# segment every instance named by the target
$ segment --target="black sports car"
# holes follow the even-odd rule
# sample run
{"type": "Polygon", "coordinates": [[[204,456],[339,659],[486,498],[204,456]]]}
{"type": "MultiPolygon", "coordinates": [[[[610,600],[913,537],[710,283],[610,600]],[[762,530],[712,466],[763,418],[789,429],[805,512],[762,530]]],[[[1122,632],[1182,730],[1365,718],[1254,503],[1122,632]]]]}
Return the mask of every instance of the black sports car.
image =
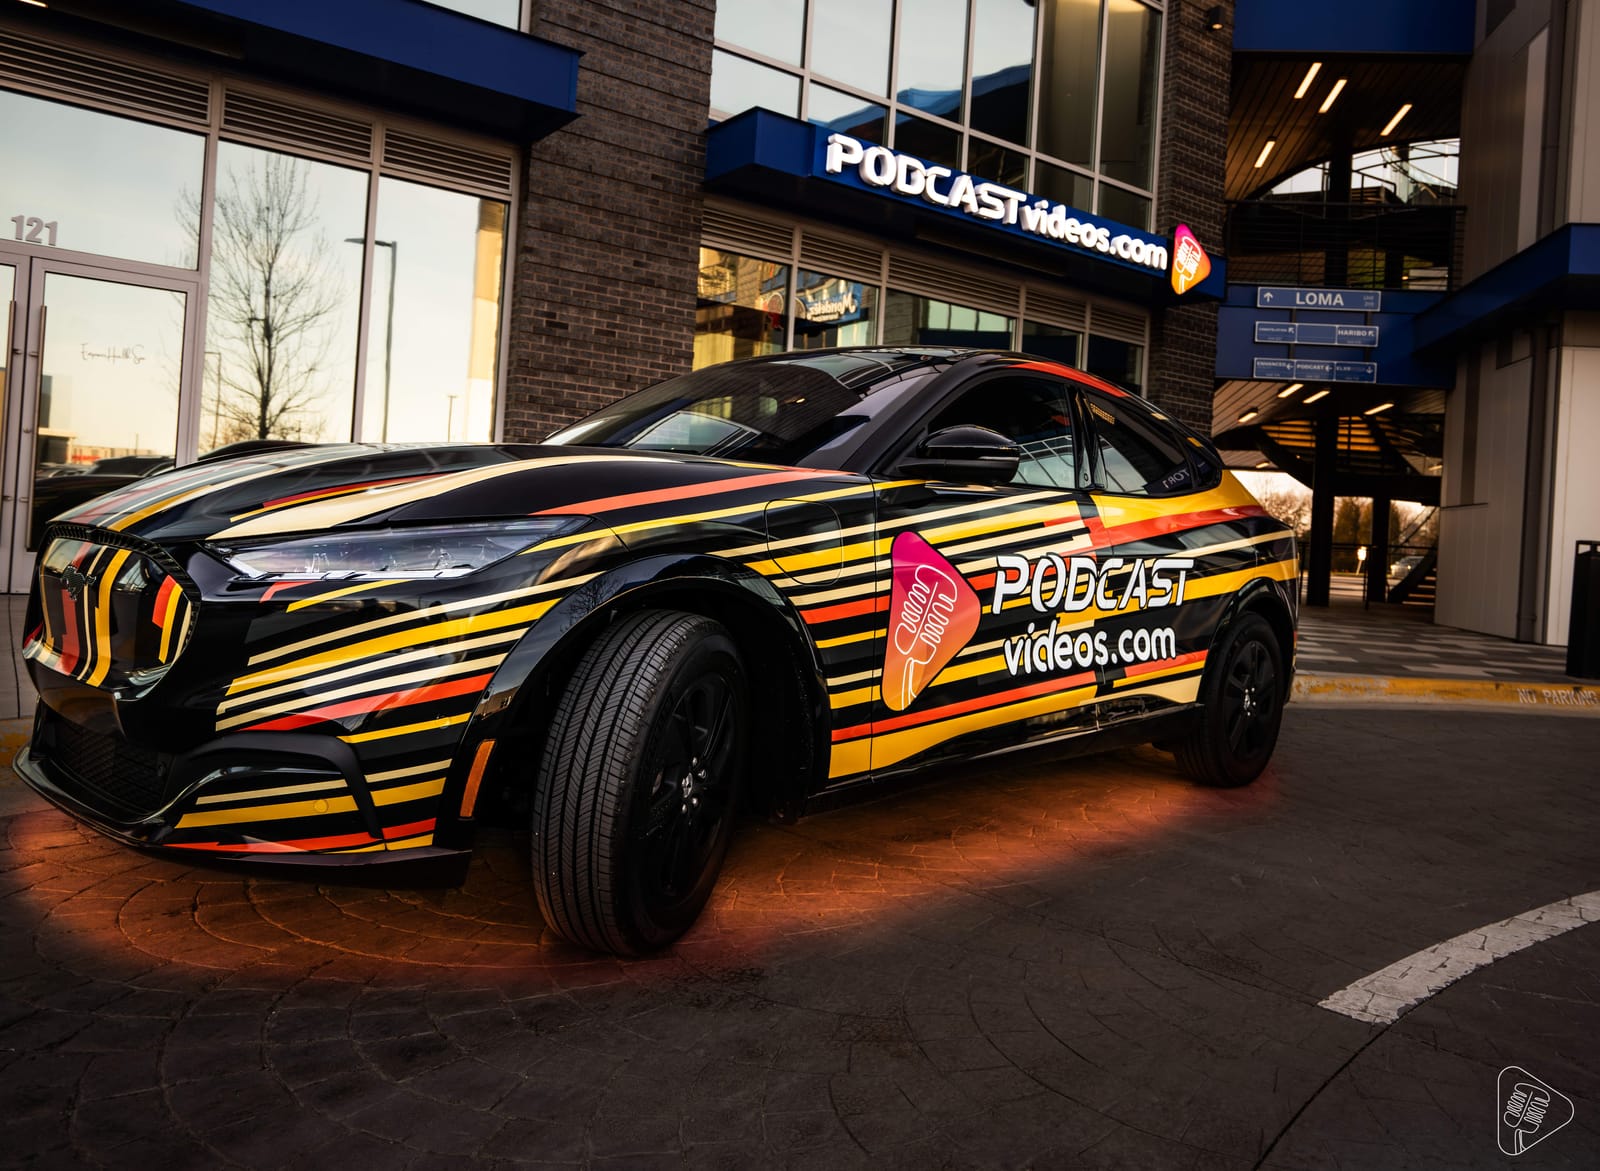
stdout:
{"type": "Polygon", "coordinates": [[[1256,777],[1272,753],[1290,680],[1296,611],[1294,539],[1224,469],[1210,444],[1123,390],[1053,362],[994,352],[881,348],[793,353],[710,368],[634,394],[533,446],[325,446],[266,451],[149,477],[57,517],[44,536],[24,647],[42,702],[17,771],[54,802],[127,843],[216,856],[329,864],[465,853],[486,814],[521,806],[531,820],[536,891],[549,926],[580,945],[632,954],[667,944],[691,925],[707,898],[728,844],[736,803],[789,819],[853,787],[935,762],[1052,741],[1157,740],[1202,783],[1239,784],[1256,777]]]}

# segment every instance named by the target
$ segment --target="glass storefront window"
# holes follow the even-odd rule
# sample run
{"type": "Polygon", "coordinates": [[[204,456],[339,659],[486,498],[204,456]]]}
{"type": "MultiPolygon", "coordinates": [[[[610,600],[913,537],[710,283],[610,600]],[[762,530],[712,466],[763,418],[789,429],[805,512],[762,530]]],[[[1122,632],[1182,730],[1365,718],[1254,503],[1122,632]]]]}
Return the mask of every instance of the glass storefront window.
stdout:
{"type": "Polygon", "coordinates": [[[361,281],[361,248],[349,241],[361,237],[366,214],[368,176],[358,171],[232,143],[220,143],[213,219],[199,451],[246,439],[279,438],[312,442],[349,440],[351,433],[361,281]]]}
{"type": "Polygon", "coordinates": [[[798,77],[721,50],[714,50],[711,84],[711,109],[720,113],[732,115],[753,107],[760,107],[793,117],[799,114],[800,81],[798,77]]]}
{"type": "Polygon", "coordinates": [[[0,210],[0,237],[5,240],[189,269],[196,268],[205,136],[0,90],[0,210]],[[115,180],[115,198],[107,198],[107,185],[115,180]]]}
{"type": "Polygon", "coordinates": [[[733,0],[725,0],[717,5],[715,19],[715,36],[717,40],[744,48],[766,57],[798,66],[802,60],[805,0],[765,0],[758,4],[733,0]]]}
{"type": "Polygon", "coordinates": [[[1027,172],[1028,156],[1024,153],[969,135],[967,170],[972,174],[991,179],[1021,190],[1028,190],[1029,181],[1027,172]]]}
{"type": "Polygon", "coordinates": [[[967,0],[921,0],[913,12],[903,11],[898,46],[897,98],[903,103],[955,121],[960,121],[967,25],[967,0]]]}
{"type": "Polygon", "coordinates": [[[892,0],[812,0],[811,71],[868,93],[887,95],[892,23],[892,0]]]}
{"type": "Polygon", "coordinates": [[[1160,39],[1160,15],[1137,0],[1108,0],[1105,87],[1100,143],[1100,172],[1121,182],[1145,188],[1150,184],[1158,88],[1157,79],[1160,39]]]}
{"type": "Polygon", "coordinates": [[[1099,198],[1099,213],[1111,219],[1133,227],[1148,230],[1151,200],[1107,183],[1101,182],[1099,198]]]}
{"type": "Polygon", "coordinates": [[[1024,321],[1021,349],[1027,353],[1051,359],[1076,368],[1079,364],[1082,336],[1078,332],[1053,325],[1031,321],[1024,321]]]}
{"type": "Polygon", "coordinates": [[[1041,162],[1036,163],[1034,181],[1034,193],[1078,209],[1087,210],[1092,206],[1093,181],[1089,176],[1041,162]]]}
{"type": "Polygon", "coordinates": [[[1071,164],[1093,167],[1095,112],[1100,34],[1101,0],[1057,0],[1043,7],[1042,59],[1040,65],[1039,150],[1071,164]]]}
{"type": "Polygon", "coordinates": [[[493,436],[494,392],[507,209],[505,203],[386,177],[379,181],[363,414],[363,439],[394,442],[486,441],[493,436]]]}
{"type": "Polygon", "coordinates": [[[510,28],[520,28],[522,0],[428,0],[429,3],[510,28]]]}
{"type": "Polygon", "coordinates": [[[891,289],[885,300],[883,343],[894,345],[965,346],[1007,350],[1012,348],[1014,319],[1003,315],[891,289]]]}
{"type": "Polygon", "coordinates": [[[942,165],[955,170],[960,170],[961,133],[954,128],[942,126],[928,120],[902,114],[896,122],[895,150],[915,155],[926,162],[942,165]]]}
{"type": "Polygon", "coordinates": [[[781,352],[784,348],[786,299],[789,273],[788,265],[714,249],[700,248],[693,368],[697,369],[738,358],[781,352]]]}
{"type": "Polygon", "coordinates": [[[1142,374],[1144,347],[1137,344],[1091,334],[1088,342],[1087,359],[1083,367],[1089,372],[1127,386],[1142,394],[1142,374]]]}
{"type": "Polygon", "coordinates": [[[1035,0],[975,0],[971,75],[970,126],[974,130],[1021,145],[1029,145],[1029,106],[1033,73],[1035,0]]]}
{"type": "Polygon", "coordinates": [[[860,98],[813,83],[810,87],[808,101],[808,120],[860,139],[881,144],[887,141],[885,108],[860,98]]]}
{"type": "Polygon", "coordinates": [[[876,341],[876,317],[877,287],[857,281],[801,269],[797,276],[794,321],[794,349],[812,349],[837,346],[870,345],[876,341]]]}

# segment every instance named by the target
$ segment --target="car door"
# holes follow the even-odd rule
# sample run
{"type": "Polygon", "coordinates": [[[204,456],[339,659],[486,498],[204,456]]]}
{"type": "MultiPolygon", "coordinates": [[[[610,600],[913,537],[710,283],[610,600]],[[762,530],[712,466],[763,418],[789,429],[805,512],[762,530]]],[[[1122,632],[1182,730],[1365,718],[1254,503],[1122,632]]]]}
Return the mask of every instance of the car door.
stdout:
{"type": "Polygon", "coordinates": [[[871,763],[874,774],[1095,726],[1092,703],[1100,679],[1093,634],[1071,612],[1065,595],[1074,560],[1090,552],[1088,476],[1080,448],[1078,410],[1071,382],[1046,371],[1016,367],[976,377],[940,403],[909,433],[902,449],[883,466],[887,477],[928,436],[953,426],[982,426],[1011,439],[1022,451],[1015,476],[1007,483],[925,481],[884,488],[879,495],[879,543],[887,555],[880,578],[888,583],[880,686],[873,705],[871,763]]]}
{"type": "Polygon", "coordinates": [[[1254,512],[1235,507],[1233,496],[1219,488],[1223,476],[1204,449],[1147,404],[1114,390],[1085,386],[1082,392],[1086,439],[1091,440],[1092,529],[1103,586],[1092,610],[1106,649],[1101,723],[1141,716],[1155,709],[1196,700],[1206,656],[1236,582],[1256,564],[1254,512]]]}

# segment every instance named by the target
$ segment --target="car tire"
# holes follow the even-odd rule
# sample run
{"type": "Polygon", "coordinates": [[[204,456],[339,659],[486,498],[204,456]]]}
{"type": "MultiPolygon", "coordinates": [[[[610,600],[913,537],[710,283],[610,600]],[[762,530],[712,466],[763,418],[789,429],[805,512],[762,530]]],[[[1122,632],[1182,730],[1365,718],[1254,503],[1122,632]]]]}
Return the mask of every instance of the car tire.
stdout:
{"type": "Polygon", "coordinates": [[[708,899],[726,852],[738,806],[747,737],[749,690],[737,647],[724,626],[704,616],[650,609],[616,621],[586,650],[556,709],[539,764],[532,816],[532,857],[538,904],[548,927],[581,947],[623,955],[638,955],[669,945],[691,927],[708,899]]]}
{"type": "Polygon", "coordinates": [[[1273,753],[1281,724],[1285,689],[1281,648],[1269,623],[1257,614],[1246,613],[1228,626],[1211,653],[1209,667],[1202,685],[1202,712],[1192,729],[1171,745],[1180,769],[1192,780],[1209,786],[1228,787],[1248,784],[1262,772],[1273,753]]]}

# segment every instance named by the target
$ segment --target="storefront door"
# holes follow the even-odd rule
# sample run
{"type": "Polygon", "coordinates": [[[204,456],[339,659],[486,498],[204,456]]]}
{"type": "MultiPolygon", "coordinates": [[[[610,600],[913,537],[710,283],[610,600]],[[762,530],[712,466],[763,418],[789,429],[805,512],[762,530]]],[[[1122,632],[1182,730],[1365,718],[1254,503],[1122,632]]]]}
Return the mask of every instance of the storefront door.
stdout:
{"type": "Polygon", "coordinates": [[[0,391],[4,391],[5,443],[0,511],[0,586],[14,593],[27,591],[31,564],[45,523],[59,512],[145,475],[171,467],[180,447],[181,390],[190,356],[185,341],[195,336],[196,285],[192,282],[127,271],[0,252],[0,304],[8,305],[6,342],[0,349],[0,391]]]}

